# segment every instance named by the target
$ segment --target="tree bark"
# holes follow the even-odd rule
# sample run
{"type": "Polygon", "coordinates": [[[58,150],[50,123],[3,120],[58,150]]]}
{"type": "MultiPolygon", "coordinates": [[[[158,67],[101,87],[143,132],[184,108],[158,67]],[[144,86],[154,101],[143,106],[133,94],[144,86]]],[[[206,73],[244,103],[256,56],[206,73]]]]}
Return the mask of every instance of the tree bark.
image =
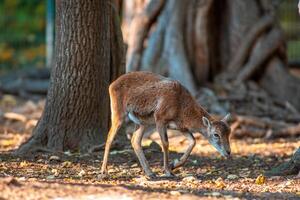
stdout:
{"type": "Polygon", "coordinates": [[[280,100],[286,102],[286,101],[294,105],[297,110],[300,111],[300,79],[293,75],[289,73],[288,69],[286,67],[286,63],[285,63],[281,60],[280,59],[275,57],[267,64],[265,71],[263,74],[263,76],[260,81],[261,86],[267,90],[270,94],[276,97],[280,100]]]}
{"type": "Polygon", "coordinates": [[[90,148],[104,141],[109,127],[110,119],[108,88],[110,82],[122,73],[124,69],[123,46],[120,31],[120,27],[116,17],[116,13],[110,1],[62,0],[56,0],[56,17],[55,62],[51,72],[50,86],[48,92],[44,111],[38,123],[33,132],[33,136],[17,150],[17,154],[26,154],[42,149],[46,149],[53,151],[79,150],[85,152],[90,148]]]}
{"type": "MultiPolygon", "coordinates": [[[[261,71],[268,72],[269,62],[275,59],[281,60],[285,67],[286,56],[285,43],[280,28],[277,24],[275,14],[276,2],[268,0],[247,1],[233,0],[218,1],[216,0],[192,0],[184,3],[179,0],[165,0],[165,5],[161,8],[159,1],[151,0],[153,1],[140,1],[138,8],[126,9],[123,12],[125,16],[132,16],[132,29],[128,29],[130,37],[135,39],[128,41],[127,64],[134,67],[129,68],[129,71],[134,70],[140,70],[151,71],[165,75],[178,80],[191,91],[197,90],[197,87],[215,77],[221,72],[223,72],[236,82],[242,82],[251,79],[257,80],[265,77],[259,75],[261,71]],[[157,18],[155,17],[160,9],[161,9],[157,18]],[[149,7],[153,8],[151,13],[149,7]],[[140,13],[144,13],[142,18],[140,13]]],[[[296,102],[287,95],[283,100],[291,102],[298,108],[300,107],[300,101],[296,102]]],[[[264,87],[269,92],[280,98],[283,93],[277,94],[271,91],[269,87],[264,87]]],[[[279,76],[291,76],[287,73],[283,73],[279,76]]]]}
{"type": "Polygon", "coordinates": [[[299,147],[288,162],[285,162],[276,167],[271,169],[271,170],[265,172],[265,175],[268,176],[281,176],[296,175],[300,173],[300,147],[299,147]]]}
{"type": "Polygon", "coordinates": [[[136,71],[140,65],[141,64],[141,60],[144,42],[145,38],[146,38],[149,31],[153,22],[159,13],[164,4],[164,0],[152,0],[147,6],[144,11],[143,9],[138,13],[136,15],[130,25],[131,33],[129,36],[128,40],[128,44],[129,48],[127,50],[127,63],[126,67],[127,71],[136,71]]]}

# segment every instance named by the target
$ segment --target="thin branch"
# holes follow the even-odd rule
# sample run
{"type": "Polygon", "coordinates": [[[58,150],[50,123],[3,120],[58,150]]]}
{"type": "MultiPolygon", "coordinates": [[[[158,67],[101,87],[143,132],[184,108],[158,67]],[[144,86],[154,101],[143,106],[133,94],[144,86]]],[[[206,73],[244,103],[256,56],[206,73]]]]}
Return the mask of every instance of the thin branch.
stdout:
{"type": "Polygon", "coordinates": [[[271,138],[287,137],[296,136],[300,135],[300,122],[299,124],[285,128],[284,128],[280,130],[271,132],[270,134],[266,135],[266,138],[270,139],[271,138]]]}

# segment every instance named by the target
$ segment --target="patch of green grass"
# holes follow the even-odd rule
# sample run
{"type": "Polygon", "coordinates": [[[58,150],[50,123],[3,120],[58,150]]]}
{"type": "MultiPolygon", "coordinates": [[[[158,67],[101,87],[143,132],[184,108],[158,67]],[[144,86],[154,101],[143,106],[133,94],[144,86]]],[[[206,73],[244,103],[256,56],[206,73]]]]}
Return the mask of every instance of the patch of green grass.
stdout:
{"type": "Polygon", "coordinates": [[[0,22],[0,72],[4,71],[17,69],[36,66],[45,66],[45,41],[46,5],[46,1],[34,0],[0,0],[0,14],[1,12],[0,22]]]}
{"type": "Polygon", "coordinates": [[[287,45],[288,43],[288,46],[287,53],[289,61],[290,60],[299,60],[300,58],[300,40],[290,40],[292,41],[288,41],[287,45]]]}

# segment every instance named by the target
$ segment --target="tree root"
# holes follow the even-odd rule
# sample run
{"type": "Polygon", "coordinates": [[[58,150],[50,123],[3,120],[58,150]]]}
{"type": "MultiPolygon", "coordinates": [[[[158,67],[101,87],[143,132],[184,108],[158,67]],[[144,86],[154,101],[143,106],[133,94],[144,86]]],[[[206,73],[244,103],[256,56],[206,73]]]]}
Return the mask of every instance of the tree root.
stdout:
{"type": "Polygon", "coordinates": [[[232,131],[233,133],[233,137],[238,138],[247,137],[272,139],[282,137],[291,137],[300,135],[300,124],[295,125],[287,123],[283,121],[278,121],[267,118],[250,117],[238,115],[234,117],[234,121],[235,121],[231,126],[232,131]]]}
{"type": "Polygon", "coordinates": [[[263,17],[254,25],[246,36],[243,43],[240,45],[239,50],[232,60],[229,64],[228,69],[232,71],[236,71],[242,67],[247,58],[248,58],[252,48],[254,45],[256,40],[269,28],[273,25],[274,21],[274,17],[270,15],[267,15],[263,17]]]}
{"type": "Polygon", "coordinates": [[[285,63],[281,60],[279,58],[275,57],[270,61],[266,67],[265,73],[264,74],[260,81],[261,86],[270,94],[275,97],[284,102],[288,102],[294,106],[298,111],[299,113],[300,109],[300,100],[299,102],[300,96],[300,79],[295,76],[291,75],[287,69],[285,67],[285,63]]]}
{"type": "Polygon", "coordinates": [[[276,52],[283,42],[282,39],[282,33],[279,29],[273,28],[265,37],[261,37],[259,41],[260,42],[257,42],[256,46],[253,50],[248,62],[242,69],[239,73],[236,79],[236,83],[240,83],[248,79],[261,67],[263,63],[269,59],[270,59],[271,54],[272,55],[276,52]]]}
{"type": "Polygon", "coordinates": [[[268,139],[273,138],[286,137],[291,136],[289,137],[296,136],[300,135],[300,124],[297,125],[293,126],[291,126],[287,127],[280,130],[271,132],[268,134],[266,134],[266,138],[268,139]]]}
{"type": "Polygon", "coordinates": [[[300,148],[298,148],[298,149],[294,154],[291,159],[287,162],[283,163],[276,167],[270,170],[265,172],[265,175],[268,176],[280,176],[293,175],[297,175],[300,171],[300,148]]]}
{"type": "Polygon", "coordinates": [[[102,144],[90,147],[88,151],[88,153],[91,153],[89,154],[96,152],[97,152],[104,149],[105,145],[105,143],[102,143],[102,144]]]}
{"type": "Polygon", "coordinates": [[[42,145],[42,143],[40,142],[32,136],[28,141],[22,144],[18,149],[13,152],[13,155],[17,156],[26,157],[30,157],[34,155],[34,154],[38,152],[54,153],[56,152],[42,145]]]}

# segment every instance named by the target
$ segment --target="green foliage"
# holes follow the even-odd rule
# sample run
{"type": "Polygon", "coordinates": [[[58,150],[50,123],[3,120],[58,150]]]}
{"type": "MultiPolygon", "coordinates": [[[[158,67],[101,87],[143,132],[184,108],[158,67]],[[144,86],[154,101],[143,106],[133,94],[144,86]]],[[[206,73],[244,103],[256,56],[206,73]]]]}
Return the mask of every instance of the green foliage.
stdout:
{"type": "Polygon", "coordinates": [[[300,16],[299,16],[297,4],[298,4],[298,0],[285,0],[284,2],[283,0],[279,8],[279,12],[278,12],[281,25],[285,33],[287,41],[287,45],[288,49],[287,48],[288,59],[291,60],[299,60],[300,58],[300,16]]]}
{"type": "Polygon", "coordinates": [[[44,66],[45,58],[45,11],[46,1],[36,0],[0,0],[0,14],[1,12],[0,22],[0,71],[11,69],[16,69],[31,66],[44,66]]]}

